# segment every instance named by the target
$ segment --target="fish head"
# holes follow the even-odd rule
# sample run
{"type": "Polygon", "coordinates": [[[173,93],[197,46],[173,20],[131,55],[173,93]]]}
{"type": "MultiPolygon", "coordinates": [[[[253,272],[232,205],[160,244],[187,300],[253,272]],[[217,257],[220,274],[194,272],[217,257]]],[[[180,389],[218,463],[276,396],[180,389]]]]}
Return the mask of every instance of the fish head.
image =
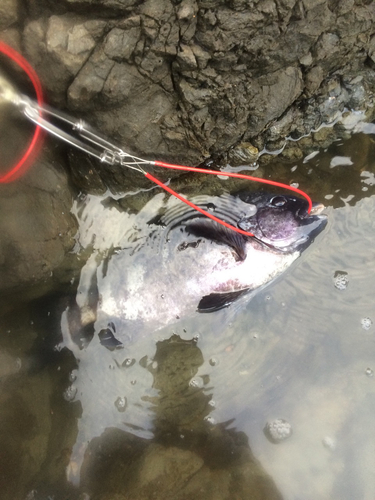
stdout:
{"type": "Polygon", "coordinates": [[[242,230],[253,233],[257,240],[276,250],[286,252],[303,251],[312,243],[314,239],[325,227],[327,223],[327,216],[320,213],[326,208],[321,204],[313,202],[312,212],[308,213],[308,204],[306,200],[290,195],[278,195],[263,193],[242,193],[238,195],[242,201],[250,205],[249,211],[238,220],[237,225],[242,230]]]}

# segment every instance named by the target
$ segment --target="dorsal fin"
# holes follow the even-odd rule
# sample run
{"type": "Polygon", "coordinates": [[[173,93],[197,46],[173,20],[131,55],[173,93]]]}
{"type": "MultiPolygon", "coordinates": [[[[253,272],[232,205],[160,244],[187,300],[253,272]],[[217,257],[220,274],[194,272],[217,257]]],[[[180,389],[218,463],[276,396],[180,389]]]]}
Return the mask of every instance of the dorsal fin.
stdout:
{"type": "Polygon", "coordinates": [[[225,244],[234,249],[240,260],[244,260],[246,257],[245,244],[246,240],[244,236],[220,224],[206,220],[200,220],[188,224],[185,229],[190,233],[196,236],[201,237],[225,244]]]}
{"type": "Polygon", "coordinates": [[[213,312],[221,309],[228,306],[242,295],[248,291],[248,289],[245,289],[237,291],[222,293],[212,293],[203,297],[200,301],[198,307],[198,312],[213,312]]]}

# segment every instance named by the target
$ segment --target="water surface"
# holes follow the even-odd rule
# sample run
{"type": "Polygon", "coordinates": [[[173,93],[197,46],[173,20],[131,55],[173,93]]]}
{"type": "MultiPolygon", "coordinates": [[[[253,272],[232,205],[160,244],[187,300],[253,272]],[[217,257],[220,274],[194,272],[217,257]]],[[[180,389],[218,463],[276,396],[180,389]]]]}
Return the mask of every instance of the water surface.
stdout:
{"type": "MultiPolygon", "coordinates": [[[[119,350],[109,351],[100,346],[96,330],[90,343],[79,345],[70,338],[66,311],[71,298],[55,296],[21,306],[18,311],[2,316],[0,344],[1,365],[0,378],[1,418],[0,487],[5,499],[90,498],[96,499],[187,498],[273,498],[314,500],[331,498],[372,500],[375,488],[375,374],[375,308],[375,198],[374,137],[372,128],[317,152],[297,163],[283,163],[278,157],[262,173],[280,181],[297,183],[315,200],[326,204],[329,226],[284,275],[250,300],[242,299],[229,308],[210,314],[195,314],[159,331],[146,333],[119,350]],[[271,442],[264,431],[266,424],[281,418],[292,430],[291,436],[278,443],[271,442]]],[[[80,282],[73,284],[72,295],[82,307],[89,303],[90,284],[102,262],[119,254],[132,233],[136,240],[138,231],[164,203],[165,196],[155,189],[121,197],[108,195],[77,200],[73,209],[80,220],[79,245],[91,255],[82,271],[80,282]]],[[[146,253],[160,250],[158,239],[146,253]]],[[[217,181],[225,189],[225,179],[217,181]]]]}

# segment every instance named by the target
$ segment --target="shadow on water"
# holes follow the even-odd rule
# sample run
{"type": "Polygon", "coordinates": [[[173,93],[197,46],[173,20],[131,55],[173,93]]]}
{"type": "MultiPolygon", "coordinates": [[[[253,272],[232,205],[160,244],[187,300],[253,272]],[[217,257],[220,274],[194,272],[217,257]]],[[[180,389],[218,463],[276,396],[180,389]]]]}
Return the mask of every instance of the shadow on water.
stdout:
{"type": "MultiPolygon", "coordinates": [[[[58,331],[58,313],[67,303],[55,298],[49,303],[34,303],[18,317],[18,321],[4,317],[2,323],[3,332],[9,322],[13,326],[2,338],[1,409],[0,460],[1,465],[0,486],[3,498],[58,499],[74,498],[133,499],[153,498],[157,499],[202,498],[247,498],[250,491],[254,498],[282,499],[272,480],[252,454],[246,434],[231,427],[232,421],[214,425],[208,418],[213,406],[212,394],[191,383],[205,361],[196,340],[184,340],[175,334],[166,340],[158,342],[151,363],[144,356],[139,363],[152,377],[155,395],[146,397],[151,404],[150,424],[153,431],[153,439],[148,439],[116,427],[109,427],[89,442],[78,470],[72,472],[80,475],[79,488],[67,483],[66,468],[73,469],[79,465],[72,463],[72,452],[77,436],[77,424],[82,415],[82,407],[79,401],[71,403],[66,396],[78,364],[68,349],[55,349],[61,340],[50,333],[58,331]],[[56,311],[51,314],[51,306],[56,311]]],[[[116,406],[119,414],[125,415],[126,404],[116,406]]]]}
{"type": "Polygon", "coordinates": [[[116,428],[106,429],[101,436],[92,440],[86,451],[81,471],[81,483],[85,491],[93,492],[101,498],[128,498],[140,499],[147,498],[244,498],[255,493],[254,498],[281,499],[280,495],[272,480],[254,457],[250,449],[247,436],[242,432],[228,428],[231,422],[213,426],[206,418],[211,410],[210,403],[211,397],[198,388],[191,385],[191,380],[197,373],[204,360],[201,352],[194,341],[184,341],[173,335],[170,339],[157,343],[153,364],[148,368],[153,374],[153,386],[159,393],[153,400],[153,417],[154,438],[150,441],[116,428]]]}
{"type": "MultiPolygon", "coordinates": [[[[231,307],[211,314],[195,314],[151,335],[141,335],[121,348],[106,349],[99,343],[100,323],[93,328],[90,320],[105,284],[99,277],[109,273],[107,262],[114,262],[128,237],[137,242],[139,225],[151,219],[114,202],[90,199],[76,209],[81,218],[81,243],[84,248],[93,244],[88,215],[98,204],[102,210],[92,257],[83,269],[78,287],[68,296],[59,294],[28,303],[0,317],[0,497],[5,500],[53,500],[234,499],[372,499],[375,486],[374,471],[375,421],[374,350],[375,216],[374,143],[371,135],[357,134],[347,141],[337,143],[293,165],[276,161],[266,169],[280,181],[298,182],[313,198],[326,204],[330,225],[315,243],[283,276],[248,302],[242,299],[231,307]],[[292,430],[285,440],[275,443],[264,430],[279,425],[282,431],[292,430]],[[74,316],[74,301],[85,314],[74,316]],[[109,233],[113,244],[108,253],[109,233]]],[[[156,233],[148,253],[160,247],[156,233]]],[[[114,321],[114,330],[120,331],[123,323],[114,321]]]]}

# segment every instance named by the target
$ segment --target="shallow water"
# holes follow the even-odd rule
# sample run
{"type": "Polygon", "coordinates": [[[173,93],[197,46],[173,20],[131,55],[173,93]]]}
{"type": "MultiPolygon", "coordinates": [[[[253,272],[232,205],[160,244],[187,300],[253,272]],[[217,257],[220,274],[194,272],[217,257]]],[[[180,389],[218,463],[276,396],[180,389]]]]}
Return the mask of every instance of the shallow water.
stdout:
{"type": "MultiPolygon", "coordinates": [[[[90,498],[95,499],[197,498],[330,499],[373,499],[375,487],[375,373],[375,312],[374,308],[375,258],[375,191],[374,138],[371,127],[366,133],[359,133],[297,163],[287,164],[277,159],[263,170],[279,181],[296,182],[314,198],[327,206],[329,226],[285,274],[250,300],[242,299],[225,310],[209,314],[195,314],[159,331],[134,338],[125,348],[111,352],[100,346],[96,333],[87,347],[81,348],[70,339],[65,298],[53,297],[26,305],[1,319],[0,416],[1,420],[0,485],[4,499],[90,498]],[[282,418],[292,430],[292,434],[282,442],[271,442],[264,431],[266,424],[282,418]]],[[[127,196],[123,201],[92,196],[77,201],[73,209],[81,221],[80,245],[92,248],[92,255],[82,272],[76,301],[84,306],[100,259],[107,251],[109,263],[132,233],[136,240],[139,227],[150,219],[165,197],[154,190],[127,196]],[[143,196],[141,216],[128,208],[143,196]]]]}

